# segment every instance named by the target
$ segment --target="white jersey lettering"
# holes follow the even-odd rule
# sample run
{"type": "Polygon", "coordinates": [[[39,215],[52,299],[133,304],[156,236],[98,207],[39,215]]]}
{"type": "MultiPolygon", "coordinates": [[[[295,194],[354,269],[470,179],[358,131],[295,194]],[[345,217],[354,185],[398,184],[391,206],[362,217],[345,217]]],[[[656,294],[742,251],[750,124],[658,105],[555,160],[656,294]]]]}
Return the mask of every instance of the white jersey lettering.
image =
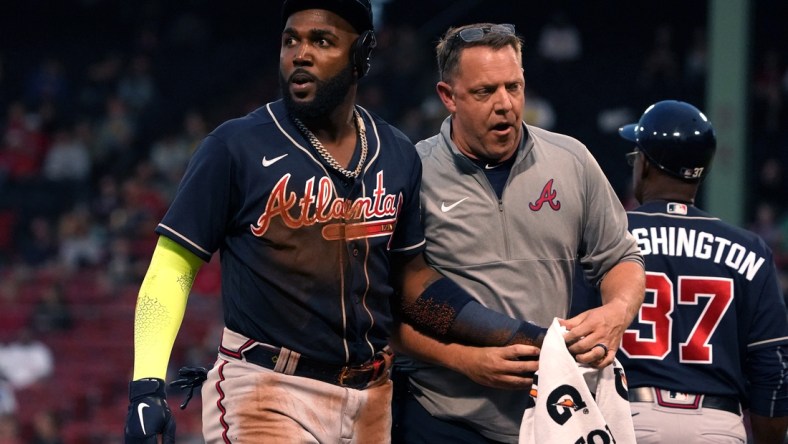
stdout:
{"type": "Polygon", "coordinates": [[[652,227],[650,228],[637,228],[631,231],[643,255],[654,255],[677,256],[707,260],[711,260],[715,263],[725,265],[740,274],[745,276],[751,282],[766,260],[739,244],[722,237],[715,236],[707,232],[690,229],[683,227],[652,227]]]}

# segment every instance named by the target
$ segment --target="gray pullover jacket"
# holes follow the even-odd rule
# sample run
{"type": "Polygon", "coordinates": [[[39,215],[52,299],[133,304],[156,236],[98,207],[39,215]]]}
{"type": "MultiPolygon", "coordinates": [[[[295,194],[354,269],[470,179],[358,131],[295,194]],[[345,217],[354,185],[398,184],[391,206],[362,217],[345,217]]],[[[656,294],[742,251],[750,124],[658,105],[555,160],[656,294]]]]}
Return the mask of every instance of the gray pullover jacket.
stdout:
{"type": "MultiPolygon", "coordinates": [[[[426,259],[442,274],[453,279],[484,305],[497,311],[547,327],[554,317],[566,318],[578,262],[588,280],[596,285],[613,266],[622,261],[643,262],[638,246],[628,231],[625,210],[596,161],[584,145],[575,139],[524,124],[524,136],[500,201],[481,168],[460,152],[451,140],[451,117],[443,122],[440,133],[417,144],[423,167],[421,203],[427,241],[426,259]]],[[[527,392],[499,390],[481,386],[462,375],[442,367],[415,361],[416,370],[411,377],[417,398],[429,412],[440,418],[467,422],[489,438],[506,442],[517,442],[521,420],[529,396],[527,392]]]]}

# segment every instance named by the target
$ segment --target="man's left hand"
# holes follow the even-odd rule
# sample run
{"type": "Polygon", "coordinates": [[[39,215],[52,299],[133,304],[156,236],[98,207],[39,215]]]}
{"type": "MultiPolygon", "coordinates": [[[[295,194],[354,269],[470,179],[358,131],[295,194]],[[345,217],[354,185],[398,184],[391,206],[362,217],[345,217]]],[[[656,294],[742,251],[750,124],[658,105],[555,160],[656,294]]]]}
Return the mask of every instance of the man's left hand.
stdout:
{"type": "Polygon", "coordinates": [[[596,368],[602,368],[613,363],[624,332],[629,325],[627,311],[623,305],[615,303],[610,303],[596,308],[588,310],[570,319],[558,321],[568,330],[564,337],[570,351],[575,357],[578,362],[586,364],[596,368]]]}

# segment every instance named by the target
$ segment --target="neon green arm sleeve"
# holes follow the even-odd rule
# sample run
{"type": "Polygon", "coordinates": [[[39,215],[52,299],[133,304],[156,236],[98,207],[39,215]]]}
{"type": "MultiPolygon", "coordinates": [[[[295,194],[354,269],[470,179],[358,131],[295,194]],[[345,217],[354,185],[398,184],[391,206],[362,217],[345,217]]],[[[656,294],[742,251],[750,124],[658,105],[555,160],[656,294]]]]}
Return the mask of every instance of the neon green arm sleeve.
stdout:
{"type": "Polygon", "coordinates": [[[203,262],[196,255],[164,236],[159,236],[150,264],[140,288],[136,306],[134,328],[134,363],[133,380],[144,378],[158,378],[165,379],[168,364],[173,345],[184,316],[188,297],[195,277],[203,262]]]}

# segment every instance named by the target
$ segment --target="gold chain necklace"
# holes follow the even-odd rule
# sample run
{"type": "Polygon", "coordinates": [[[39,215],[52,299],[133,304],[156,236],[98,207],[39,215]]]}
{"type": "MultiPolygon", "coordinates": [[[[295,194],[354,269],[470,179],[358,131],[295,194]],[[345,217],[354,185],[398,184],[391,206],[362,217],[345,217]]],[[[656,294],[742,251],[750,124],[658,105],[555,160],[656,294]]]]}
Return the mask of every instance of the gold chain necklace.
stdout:
{"type": "Polygon", "coordinates": [[[354,114],[356,126],[361,142],[361,155],[357,166],[354,171],[350,171],[342,167],[339,163],[326,149],[313,133],[297,118],[292,116],[293,121],[299,130],[309,141],[312,145],[330,166],[344,175],[349,178],[354,178],[358,177],[362,169],[366,159],[368,151],[368,145],[364,123],[358,111],[354,108],[354,114]]]}

